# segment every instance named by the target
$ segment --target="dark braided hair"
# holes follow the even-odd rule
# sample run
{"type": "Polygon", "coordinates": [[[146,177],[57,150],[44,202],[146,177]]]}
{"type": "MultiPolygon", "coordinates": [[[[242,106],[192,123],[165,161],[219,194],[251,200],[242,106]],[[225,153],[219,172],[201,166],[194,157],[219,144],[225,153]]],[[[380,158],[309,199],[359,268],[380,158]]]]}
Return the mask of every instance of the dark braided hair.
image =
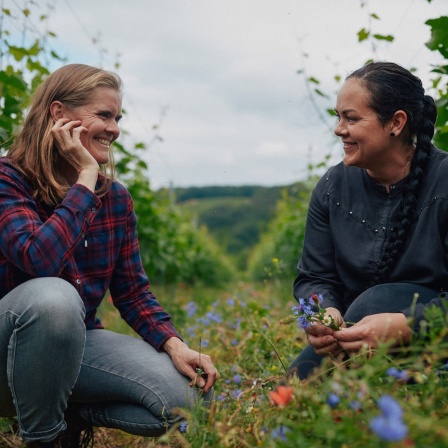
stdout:
{"type": "Polygon", "coordinates": [[[431,140],[434,134],[434,127],[437,115],[437,111],[433,98],[426,95],[420,79],[404,68],[394,63],[384,62],[377,62],[368,64],[349,75],[347,79],[358,78],[370,92],[370,99],[369,106],[376,112],[380,122],[384,125],[391,119],[396,111],[403,110],[407,116],[407,123],[399,137],[405,145],[415,143],[415,152],[410,167],[410,172],[404,182],[401,200],[392,219],[392,228],[381,260],[376,267],[370,286],[385,282],[396,263],[404,248],[408,231],[417,218],[416,206],[418,194],[424,178],[431,148],[431,140]]]}

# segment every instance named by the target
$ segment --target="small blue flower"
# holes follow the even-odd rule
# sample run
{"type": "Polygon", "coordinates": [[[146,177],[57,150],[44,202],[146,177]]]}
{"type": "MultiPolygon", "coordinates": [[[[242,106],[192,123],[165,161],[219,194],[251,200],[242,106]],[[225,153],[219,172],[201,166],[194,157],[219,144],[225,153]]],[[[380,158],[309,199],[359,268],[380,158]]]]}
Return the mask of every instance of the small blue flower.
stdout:
{"type": "Polygon", "coordinates": [[[330,393],[327,399],[327,403],[331,408],[335,408],[340,402],[340,397],[334,393],[332,393],[334,392],[330,393]]]}
{"type": "Polygon", "coordinates": [[[239,395],[242,391],[241,389],[237,389],[232,392],[232,397],[236,399],[237,399],[239,395]]]}
{"type": "Polygon", "coordinates": [[[407,372],[403,370],[400,370],[394,367],[390,367],[386,372],[387,375],[390,376],[394,377],[402,381],[407,381],[409,378],[409,376],[407,372]]]}
{"type": "Polygon", "coordinates": [[[205,348],[208,347],[209,343],[210,342],[206,339],[205,339],[201,341],[201,347],[205,348]]]}
{"type": "Polygon", "coordinates": [[[369,425],[372,431],[383,440],[388,441],[399,441],[406,437],[407,433],[407,427],[401,419],[392,419],[388,418],[382,415],[376,417],[371,420],[369,425]]]}
{"type": "Polygon", "coordinates": [[[198,308],[195,302],[191,301],[186,305],[187,316],[190,317],[192,317],[197,311],[198,308]]]}
{"type": "Polygon", "coordinates": [[[291,430],[287,427],[285,426],[281,426],[271,431],[271,438],[274,440],[279,440],[286,441],[287,439],[287,433],[291,430]]]}
{"type": "Polygon", "coordinates": [[[187,431],[188,423],[186,422],[182,422],[179,427],[179,432],[184,433],[187,431]]]}
{"type": "Polygon", "coordinates": [[[239,374],[235,374],[237,375],[234,375],[234,382],[238,384],[241,383],[242,379],[240,375],[239,374]]]}
{"type": "Polygon", "coordinates": [[[378,406],[385,417],[391,419],[401,419],[403,415],[402,409],[399,403],[395,399],[388,395],[383,395],[378,401],[378,406]]]}
{"type": "Polygon", "coordinates": [[[372,419],[369,424],[372,431],[385,441],[398,441],[403,439],[407,434],[408,429],[402,419],[403,415],[403,412],[398,402],[389,395],[383,395],[378,401],[378,406],[380,409],[382,414],[372,419]]]}
{"type": "Polygon", "coordinates": [[[228,298],[227,300],[227,304],[230,306],[234,306],[235,304],[235,300],[232,298],[228,298]]]}
{"type": "Polygon", "coordinates": [[[233,346],[237,346],[239,343],[240,342],[236,339],[234,339],[231,341],[231,345],[233,346]]]}
{"type": "Polygon", "coordinates": [[[355,401],[350,402],[349,405],[350,408],[355,411],[360,410],[362,406],[361,403],[361,402],[355,400],[355,401]]]}

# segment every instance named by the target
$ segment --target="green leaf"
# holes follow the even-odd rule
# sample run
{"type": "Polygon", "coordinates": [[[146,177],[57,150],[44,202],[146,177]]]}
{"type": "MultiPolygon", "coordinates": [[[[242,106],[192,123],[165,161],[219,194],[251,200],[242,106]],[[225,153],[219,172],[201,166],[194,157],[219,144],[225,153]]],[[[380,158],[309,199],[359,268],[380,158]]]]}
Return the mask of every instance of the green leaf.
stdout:
{"type": "Polygon", "coordinates": [[[369,37],[370,33],[370,31],[368,31],[364,28],[357,33],[358,37],[358,41],[361,42],[365,40],[369,37]]]}
{"type": "Polygon", "coordinates": [[[378,20],[380,19],[378,15],[374,13],[370,14],[371,17],[377,20],[378,20]]]}
{"type": "Polygon", "coordinates": [[[448,58],[448,16],[443,16],[436,19],[430,19],[425,22],[426,25],[430,26],[431,30],[431,39],[425,44],[429,49],[433,51],[439,51],[444,58],[448,58]]]}
{"type": "Polygon", "coordinates": [[[328,95],[324,94],[321,90],[317,89],[314,89],[314,92],[318,95],[322,97],[328,98],[328,95]]]}
{"type": "Polygon", "coordinates": [[[386,40],[384,41],[392,42],[394,40],[394,36],[390,35],[374,34],[373,37],[378,40],[386,40]]]}
{"type": "Polygon", "coordinates": [[[308,80],[308,81],[313,83],[316,84],[320,84],[320,81],[313,77],[309,77],[308,80]]]}

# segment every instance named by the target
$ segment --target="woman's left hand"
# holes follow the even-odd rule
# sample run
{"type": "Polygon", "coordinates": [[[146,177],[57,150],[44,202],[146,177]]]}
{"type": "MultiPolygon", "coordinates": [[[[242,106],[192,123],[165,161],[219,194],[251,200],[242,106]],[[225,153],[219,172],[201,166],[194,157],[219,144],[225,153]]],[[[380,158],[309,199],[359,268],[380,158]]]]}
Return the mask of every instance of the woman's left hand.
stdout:
{"type": "Polygon", "coordinates": [[[373,315],[367,316],[353,326],[336,331],[333,334],[334,338],[338,341],[339,345],[347,352],[358,352],[364,348],[373,349],[378,347],[379,343],[389,341],[393,341],[396,346],[401,343],[405,344],[410,341],[412,334],[405,315],[401,313],[382,313],[373,315]]]}
{"type": "Polygon", "coordinates": [[[205,392],[209,391],[215,382],[221,376],[211,361],[210,356],[192,350],[183,342],[179,338],[172,337],[164,343],[163,348],[171,357],[174,365],[182,374],[188,377],[192,380],[190,384],[191,387],[195,385],[205,392]]]}

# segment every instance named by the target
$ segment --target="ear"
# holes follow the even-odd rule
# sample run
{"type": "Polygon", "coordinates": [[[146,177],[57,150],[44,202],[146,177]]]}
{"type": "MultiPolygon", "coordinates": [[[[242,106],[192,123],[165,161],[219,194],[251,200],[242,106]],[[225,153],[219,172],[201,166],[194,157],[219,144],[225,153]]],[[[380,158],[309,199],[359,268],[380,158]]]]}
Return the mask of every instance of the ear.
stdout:
{"type": "Polygon", "coordinates": [[[63,118],[64,114],[64,108],[63,104],[59,101],[55,101],[50,104],[50,113],[52,118],[55,123],[58,119],[63,118]]]}
{"type": "Polygon", "coordinates": [[[395,134],[396,138],[397,137],[402,133],[405,126],[407,122],[407,116],[406,112],[402,110],[397,110],[394,114],[390,122],[390,132],[395,134]]]}

